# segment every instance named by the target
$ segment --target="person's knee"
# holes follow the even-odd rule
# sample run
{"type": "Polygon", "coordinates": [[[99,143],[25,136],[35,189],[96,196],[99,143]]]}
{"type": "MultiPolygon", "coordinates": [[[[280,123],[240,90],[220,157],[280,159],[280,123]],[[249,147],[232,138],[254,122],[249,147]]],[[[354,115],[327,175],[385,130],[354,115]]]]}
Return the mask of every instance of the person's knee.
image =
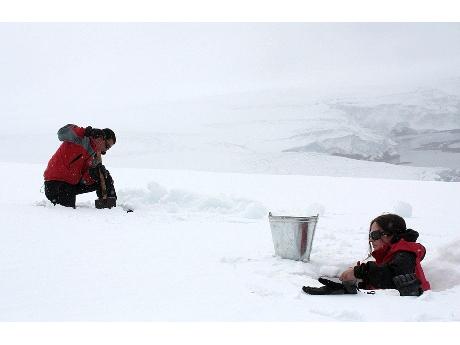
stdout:
{"type": "Polygon", "coordinates": [[[67,207],[71,207],[75,208],[76,200],[76,195],[67,190],[63,190],[57,197],[57,203],[63,206],[67,207]]]}
{"type": "Polygon", "coordinates": [[[55,206],[58,201],[58,188],[57,184],[51,181],[45,181],[45,195],[49,201],[50,200],[55,206]]]}
{"type": "Polygon", "coordinates": [[[69,196],[62,197],[60,198],[58,203],[63,206],[68,207],[76,208],[76,197],[71,195],[67,195],[69,196]]]}
{"type": "Polygon", "coordinates": [[[76,197],[69,186],[67,186],[64,182],[54,181],[45,181],[45,195],[54,205],[58,204],[67,207],[71,207],[75,208],[76,197]]]}

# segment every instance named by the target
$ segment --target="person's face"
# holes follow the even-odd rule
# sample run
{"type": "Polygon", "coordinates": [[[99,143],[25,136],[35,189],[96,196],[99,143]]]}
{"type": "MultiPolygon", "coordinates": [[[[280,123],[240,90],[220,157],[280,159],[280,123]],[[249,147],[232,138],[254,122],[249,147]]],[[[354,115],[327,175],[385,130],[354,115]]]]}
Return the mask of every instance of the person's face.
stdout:
{"type": "Polygon", "coordinates": [[[108,140],[104,140],[104,148],[101,152],[102,154],[106,154],[106,153],[114,144],[114,143],[113,139],[106,139],[108,140]]]}
{"type": "Polygon", "coordinates": [[[113,139],[107,139],[109,140],[105,140],[105,143],[106,151],[110,149],[114,144],[114,143],[113,139]]]}
{"type": "Polygon", "coordinates": [[[385,235],[383,234],[383,230],[377,222],[375,222],[371,224],[370,233],[375,232],[373,231],[380,232],[381,237],[380,238],[375,240],[370,237],[369,240],[373,248],[373,250],[376,250],[382,247],[386,244],[390,244],[392,237],[392,235],[385,235]]]}

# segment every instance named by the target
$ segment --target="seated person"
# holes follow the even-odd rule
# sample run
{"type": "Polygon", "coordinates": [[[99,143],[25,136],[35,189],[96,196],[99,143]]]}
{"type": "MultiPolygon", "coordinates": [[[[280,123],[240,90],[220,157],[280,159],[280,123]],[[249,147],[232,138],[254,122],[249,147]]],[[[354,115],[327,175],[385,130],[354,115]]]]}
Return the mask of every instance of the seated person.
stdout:
{"type": "Polygon", "coordinates": [[[303,287],[303,291],[309,294],[323,295],[328,294],[356,294],[357,288],[368,289],[397,289],[401,296],[419,296],[425,291],[430,289],[430,285],[425,276],[421,264],[426,252],[425,247],[416,241],[419,235],[417,231],[406,228],[406,224],[403,218],[394,214],[384,214],[371,221],[369,235],[369,242],[373,249],[371,254],[375,260],[364,263],[357,262],[357,265],[346,270],[340,275],[341,284],[321,277],[319,281],[325,285],[319,288],[311,287],[303,287]]]}

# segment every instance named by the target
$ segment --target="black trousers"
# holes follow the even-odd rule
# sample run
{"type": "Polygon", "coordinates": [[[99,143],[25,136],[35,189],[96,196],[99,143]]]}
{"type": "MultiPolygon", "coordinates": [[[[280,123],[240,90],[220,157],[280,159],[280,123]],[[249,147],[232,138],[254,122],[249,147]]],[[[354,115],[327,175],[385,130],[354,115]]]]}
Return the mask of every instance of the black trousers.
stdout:
{"type": "MultiPolygon", "coordinates": [[[[97,182],[91,185],[79,184],[73,185],[66,182],[60,181],[45,181],[45,195],[54,205],[59,204],[63,206],[75,208],[76,199],[76,195],[92,192],[96,191],[98,198],[102,198],[102,193],[100,184],[101,183],[97,182]]],[[[113,180],[107,171],[106,184],[107,196],[116,198],[116,194],[114,186],[113,180]]]]}

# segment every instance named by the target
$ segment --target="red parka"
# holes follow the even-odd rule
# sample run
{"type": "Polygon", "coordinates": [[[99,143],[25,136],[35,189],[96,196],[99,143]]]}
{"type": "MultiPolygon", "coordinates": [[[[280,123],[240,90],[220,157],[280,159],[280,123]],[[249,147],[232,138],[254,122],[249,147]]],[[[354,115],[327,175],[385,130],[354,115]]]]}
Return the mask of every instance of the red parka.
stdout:
{"type": "Polygon", "coordinates": [[[62,181],[74,185],[79,183],[90,184],[96,183],[89,174],[89,168],[96,166],[98,162],[96,158],[96,143],[90,138],[84,135],[86,129],[69,123],[58,131],[58,139],[63,142],[53,156],[52,156],[44,173],[44,177],[45,181],[62,181]]]}
{"type": "Polygon", "coordinates": [[[375,263],[378,265],[384,265],[391,262],[396,253],[401,252],[409,252],[415,254],[415,273],[418,280],[420,281],[422,290],[425,291],[430,289],[430,285],[426,278],[421,266],[421,262],[425,256],[426,250],[424,246],[419,243],[413,242],[409,242],[403,239],[402,239],[397,242],[389,245],[387,245],[380,249],[372,252],[372,256],[376,259],[375,263]]]}

